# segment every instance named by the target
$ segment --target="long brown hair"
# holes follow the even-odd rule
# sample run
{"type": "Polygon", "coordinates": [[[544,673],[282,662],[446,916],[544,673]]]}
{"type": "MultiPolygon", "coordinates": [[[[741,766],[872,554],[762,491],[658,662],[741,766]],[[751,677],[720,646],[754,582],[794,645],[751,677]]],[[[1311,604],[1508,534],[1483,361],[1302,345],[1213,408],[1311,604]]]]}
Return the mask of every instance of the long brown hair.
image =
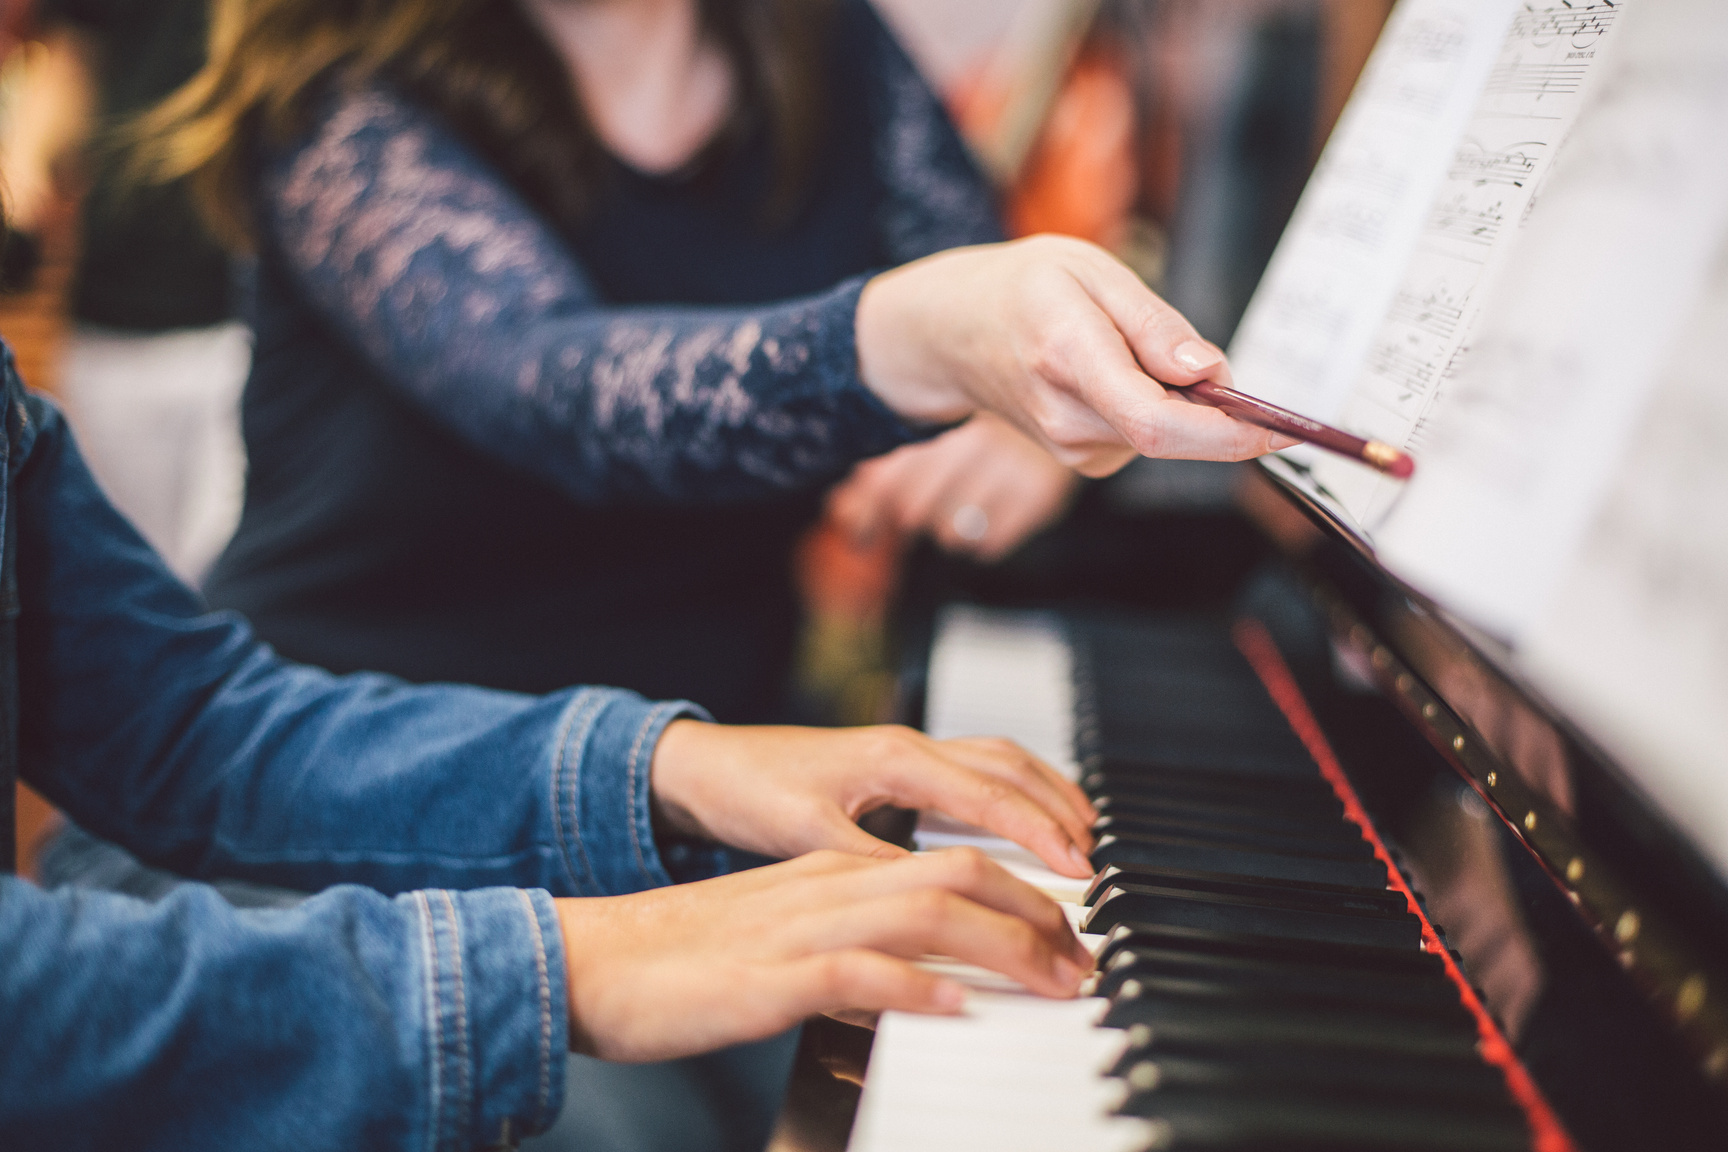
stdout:
{"type": "MultiPolygon", "coordinates": [[[[604,152],[577,99],[563,64],[514,0],[213,0],[208,61],[192,80],[134,123],[134,172],[144,179],[163,182],[186,178],[212,232],[238,250],[252,246],[249,165],[256,145],[281,145],[306,129],[311,102],[328,79],[352,86],[385,77],[437,112],[506,175],[531,204],[561,227],[574,226],[593,205],[605,173],[604,152]]],[[[705,30],[729,56],[738,82],[738,97],[722,143],[765,123],[773,142],[774,178],[766,217],[783,218],[796,204],[813,158],[823,114],[821,72],[825,65],[832,0],[697,0],[705,30]]]]}

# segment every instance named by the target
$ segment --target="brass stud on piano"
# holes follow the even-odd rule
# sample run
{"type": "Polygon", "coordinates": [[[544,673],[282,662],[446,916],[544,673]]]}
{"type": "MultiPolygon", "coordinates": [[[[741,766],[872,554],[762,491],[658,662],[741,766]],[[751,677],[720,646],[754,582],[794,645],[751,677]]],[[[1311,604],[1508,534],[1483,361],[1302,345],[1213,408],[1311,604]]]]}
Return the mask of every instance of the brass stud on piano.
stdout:
{"type": "Polygon", "coordinates": [[[1424,718],[1431,720],[1435,718],[1438,714],[1438,708],[1436,704],[1432,702],[1424,704],[1421,711],[1424,718]]]}
{"type": "Polygon", "coordinates": [[[1391,664],[1392,658],[1390,653],[1385,647],[1376,647],[1371,656],[1371,662],[1374,668],[1383,671],[1391,664]]]}
{"type": "Polygon", "coordinates": [[[1707,1076],[1714,1079],[1720,1079],[1728,1077],[1728,1045],[1722,1045],[1714,1049],[1706,1059],[1704,1063],[1704,1071],[1707,1076]]]}
{"type": "Polygon", "coordinates": [[[1395,683],[1398,691],[1408,694],[1411,690],[1414,682],[1411,676],[1407,673],[1400,673],[1396,679],[1395,683]]]}
{"type": "Polygon", "coordinates": [[[1620,915],[1615,924],[1614,933],[1616,941],[1623,945],[1629,945],[1637,939],[1641,926],[1640,919],[1635,910],[1627,909],[1620,915]]]}
{"type": "Polygon", "coordinates": [[[1462,734],[1454,736],[1451,743],[1454,750],[1458,752],[1462,752],[1465,746],[1465,740],[1462,734]]]}
{"type": "Polygon", "coordinates": [[[1530,810],[1526,814],[1522,822],[1526,832],[1534,832],[1538,823],[1538,813],[1534,810],[1530,810]]]}
{"type": "Polygon", "coordinates": [[[1134,1065],[1127,1077],[1130,1087],[1137,1092],[1148,1092],[1156,1089],[1161,1081],[1161,1069],[1155,1061],[1144,1061],[1134,1065]]]}
{"type": "Polygon", "coordinates": [[[1703,1007],[1707,991],[1707,984],[1704,975],[1700,973],[1693,973],[1683,981],[1676,997],[1675,1011],[1679,1022],[1685,1023],[1696,1017],[1703,1007]]]}
{"type": "Polygon", "coordinates": [[[1565,874],[1568,882],[1575,885],[1581,881],[1585,873],[1585,864],[1581,857],[1574,856],[1568,863],[1565,874]]]}
{"type": "Polygon", "coordinates": [[[1486,780],[1487,785],[1491,788],[1496,786],[1498,782],[1498,776],[1496,770],[1491,770],[1487,773],[1486,780]]]}

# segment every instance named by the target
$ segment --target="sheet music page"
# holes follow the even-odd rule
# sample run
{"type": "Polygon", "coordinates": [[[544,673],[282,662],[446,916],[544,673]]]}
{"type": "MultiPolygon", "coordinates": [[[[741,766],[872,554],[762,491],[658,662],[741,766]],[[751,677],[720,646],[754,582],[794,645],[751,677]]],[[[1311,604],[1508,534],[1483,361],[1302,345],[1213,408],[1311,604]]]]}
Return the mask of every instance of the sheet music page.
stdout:
{"type": "Polygon", "coordinates": [[[1624,39],[1532,211],[1514,257],[1489,293],[1480,326],[1459,363],[1414,479],[1376,538],[1381,561],[1438,600],[1516,645],[1573,556],[1650,394],[1696,308],[1728,219],[1728,5],[1719,0],[1644,0],[1624,16],[1624,39]]]}
{"type": "Polygon", "coordinates": [[[1330,419],[1356,378],[1378,324],[1388,308],[1457,141],[1493,63],[1518,0],[1400,0],[1320,158],[1228,350],[1236,387],[1318,419],[1330,419]]]}
{"type": "MultiPolygon", "coordinates": [[[[1350,431],[1410,450],[1422,469],[1427,427],[1439,397],[1448,389],[1454,363],[1475,325],[1490,276],[1511,248],[1566,132],[1573,123],[1624,14],[1644,0],[1526,0],[1518,6],[1479,97],[1426,211],[1417,242],[1335,422],[1350,431]]],[[[1372,530],[1403,485],[1360,465],[1328,456],[1315,458],[1315,477],[1372,530]]]]}
{"type": "Polygon", "coordinates": [[[1590,521],[1579,550],[1520,650],[1520,661],[1534,681],[1614,755],[1728,878],[1728,616],[1728,380],[1728,243],[1720,249],[1704,307],[1687,325],[1677,360],[1663,376],[1601,508],[1590,521]]]}

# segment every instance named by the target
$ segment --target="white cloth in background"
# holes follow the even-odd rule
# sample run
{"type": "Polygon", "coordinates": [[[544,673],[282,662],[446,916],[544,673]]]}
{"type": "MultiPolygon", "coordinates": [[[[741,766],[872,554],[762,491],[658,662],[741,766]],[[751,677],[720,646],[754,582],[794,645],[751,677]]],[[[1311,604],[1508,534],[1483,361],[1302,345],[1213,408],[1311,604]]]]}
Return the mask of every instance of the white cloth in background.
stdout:
{"type": "Polygon", "coordinates": [[[78,443],[103,490],[183,580],[199,584],[235,529],[244,499],[245,455],[239,424],[239,401],[252,359],[251,331],[242,323],[230,322],[210,327],[148,334],[78,325],[68,333],[60,374],[60,391],[78,443]]]}

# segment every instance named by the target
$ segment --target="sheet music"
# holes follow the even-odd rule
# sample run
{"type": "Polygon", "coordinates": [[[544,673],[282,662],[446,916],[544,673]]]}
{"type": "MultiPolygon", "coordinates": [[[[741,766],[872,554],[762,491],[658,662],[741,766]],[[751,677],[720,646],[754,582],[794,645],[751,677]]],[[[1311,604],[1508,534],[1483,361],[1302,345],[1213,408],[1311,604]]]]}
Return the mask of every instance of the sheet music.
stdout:
{"type": "MultiPolygon", "coordinates": [[[[1417,243],[1336,422],[1352,432],[1405,448],[1422,461],[1428,422],[1480,314],[1485,287],[1513,244],[1560,144],[1586,98],[1590,80],[1631,0],[1528,0],[1519,6],[1426,215],[1417,243]]],[[[1315,461],[1315,477],[1372,529],[1403,485],[1354,463],[1328,458],[1315,461]]]]}
{"type": "Polygon", "coordinates": [[[1331,418],[1356,377],[1378,323],[1389,306],[1454,147],[1496,56],[1518,0],[1402,0],[1394,11],[1308,183],[1229,349],[1234,384],[1243,390],[1320,419],[1331,418]]]}
{"type": "Polygon", "coordinates": [[[1416,477],[1376,537],[1380,557],[1390,568],[1478,624],[1516,643],[1571,560],[1648,398],[1705,286],[1718,239],[1728,228],[1728,5],[1719,0],[1645,0],[1624,15],[1624,40],[1532,210],[1514,257],[1487,295],[1478,329],[1456,367],[1445,406],[1433,424],[1416,477]]]}
{"type": "Polygon", "coordinates": [[[1719,250],[1704,307],[1688,322],[1676,363],[1664,374],[1608,495],[1587,529],[1581,546],[1519,654],[1533,681],[1589,728],[1728,878],[1728,778],[1723,749],[1728,747],[1728,453],[1728,391],[1723,378],[1728,359],[1728,243],[1719,250]]]}

